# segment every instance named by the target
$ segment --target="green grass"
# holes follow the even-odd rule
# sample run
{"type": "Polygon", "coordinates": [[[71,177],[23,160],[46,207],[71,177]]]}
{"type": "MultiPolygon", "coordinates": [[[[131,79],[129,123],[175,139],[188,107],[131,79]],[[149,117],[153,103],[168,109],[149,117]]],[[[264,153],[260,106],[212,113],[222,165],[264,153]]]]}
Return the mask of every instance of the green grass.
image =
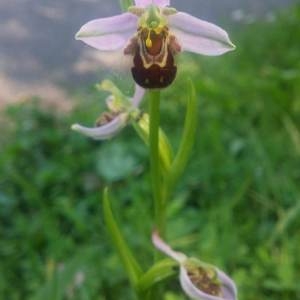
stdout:
{"type": "MultiPolygon", "coordinates": [[[[163,92],[162,125],[174,144],[178,144],[184,117],[183,113],[186,93],[186,76],[191,75],[199,97],[199,121],[198,136],[192,158],[168,211],[169,216],[168,235],[173,247],[219,266],[236,280],[241,300],[269,299],[276,300],[300,300],[300,235],[300,56],[299,48],[300,32],[300,11],[299,6],[281,15],[272,23],[258,23],[237,26],[231,30],[231,36],[237,47],[236,51],[218,58],[187,56],[180,61],[181,70],[173,87],[163,92]]],[[[43,110],[33,101],[10,107],[5,114],[6,124],[2,123],[0,164],[0,299],[10,300],[25,299],[43,300],[74,299],[110,300],[132,298],[124,272],[103,225],[101,203],[101,191],[108,183],[113,193],[113,207],[125,236],[146,268],[152,257],[150,235],[152,224],[149,177],[148,151],[130,128],[126,128],[119,136],[108,142],[98,143],[70,131],[69,126],[75,122],[92,123],[103,96],[92,89],[86,91],[77,93],[76,109],[67,116],[43,110]]],[[[184,299],[176,279],[166,283],[166,300],[184,299]]]]}

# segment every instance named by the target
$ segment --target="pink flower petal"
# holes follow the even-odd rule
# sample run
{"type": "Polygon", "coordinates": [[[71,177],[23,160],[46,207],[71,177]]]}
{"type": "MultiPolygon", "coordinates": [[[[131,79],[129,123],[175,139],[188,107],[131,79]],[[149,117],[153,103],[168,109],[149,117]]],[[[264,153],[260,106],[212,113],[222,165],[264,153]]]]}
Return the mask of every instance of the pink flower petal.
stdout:
{"type": "Polygon", "coordinates": [[[123,14],[111,17],[93,20],[83,25],[79,31],[76,35],[76,40],[81,40],[87,44],[93,47],[103,51],[110,51],[119,49],[125,47],[128,41],[133,35],[136,30],[137,26],[137,17],[130,13],[123,13],[123,14]]]}
{"type": "Polygon", "coordinates": [[[154,4],[161,7],[170,6],[170,0],[153,0],[153,4],[154,4]]]}
{"type": "Polygon", "coordinates": [[[237,299],[237,290],[236,286],[234,282],[227,274],[222,271],[218,269],[217,268],[217,272],[219,280],[222,282],[222,290],[224,297],[222,298],[227,299],[237,299]]]}
{"type": "Polygon", "coordinates": [[[138,7],[145,7],[151,4],[152,4],[152,0],[135,0],[135,5],[138,7]]]}
{"type": "Polygon", "coordinates": [[[170,0],[135,0],[135,5],[139,7],[145,7],[152,4],[162,7],[169,6],[170,4],[170,0]]]}
{"type": "Polygon", "coordinates": [[[222,289],[223,295],[222,297],[216,296],[211,295],[204,292],[199,289],[193,284],[188,275],[186,270],[183,265],[180,268],[180,281],[182,288],[189,297],[196,300],[236,300],[237,298],[237,292],[236,287],[233,281],[223,272],[217,269],[217,272],[219,279],[222,283],[222,289]]]}
{"type": "Polygon", "coordinates": [[[211,23],[201,20],[186,13],[179,12],[175,14],[168,17],[169,25],[172,30],[172,32],[178,40],[183,50],[200,54],[209,55],[213,56],[216,55],[220,55],[224,53],[235,49],[235,47],[230,40],[227,33],[221,28],[211,23]]]}
{"type": "Polygon", "coordinates": [[[174,251],[168,244],[161,239],[157,231],[154,231],[152,234],[152,241],[155,247],[159,250],[175,260],[179,263],[181,263],[185,261],[186,259],[186,257],[184,253],[174,251]]]}
{"type": "Polygon", "coordinates": [[[121,113],[121,114],[114,118],[113,120],[106,124],[102,126],[96,127],[85,127],[78,124],[73,124],[71,128],[76,131],[81,133],[96,140],[104,140],[112,138],[114,136],[127,125],[128,114],[126,113],[121,113]]]}
{"type": "Polygon", "coordinates": [[[141,101],[142,100],[145,93],[145,89],[136,84],[135,87],[135,92],[133,97],[132,98],[132,103],[133,107],[138,107],[141,101]]]}

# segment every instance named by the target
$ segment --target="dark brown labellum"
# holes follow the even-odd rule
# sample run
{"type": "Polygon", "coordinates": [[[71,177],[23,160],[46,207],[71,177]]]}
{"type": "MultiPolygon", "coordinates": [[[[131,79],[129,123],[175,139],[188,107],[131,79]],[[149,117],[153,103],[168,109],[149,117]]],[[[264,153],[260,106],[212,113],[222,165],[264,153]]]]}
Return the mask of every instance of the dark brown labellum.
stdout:
{"type": "Polygon", "coordinates": [[[142,61],[139,51],[137,51],[134,57],[134,66],[131,70],[133,78],[137,84],[144,88],[150,89],[159,88],[164,88],[170,85],[174,81],[177,72],[177,68],[174,62],[173,56],[168,49],[168,56],[166,64],[163,68],[156,64],[151,65],[149,68],[145,68],[142,61]]]}
{"type": "Polygon", "coordinates": [[[145,28],[139,28],[138,32],[136,37],[132,39],[130,43],[125,50],[124,53],[133,55],[133,66],[131,70],[133,78],[137,84],[144,88],[151,89],[160,88],[164,88],[170,85],[175,79],[177,71],[177,67],[175,62],[174,55],[180,51],[180,47],[176,41],[175,37],[169,34],[169,30],[166,26],[158,32],[154,30],[145,28]]]}

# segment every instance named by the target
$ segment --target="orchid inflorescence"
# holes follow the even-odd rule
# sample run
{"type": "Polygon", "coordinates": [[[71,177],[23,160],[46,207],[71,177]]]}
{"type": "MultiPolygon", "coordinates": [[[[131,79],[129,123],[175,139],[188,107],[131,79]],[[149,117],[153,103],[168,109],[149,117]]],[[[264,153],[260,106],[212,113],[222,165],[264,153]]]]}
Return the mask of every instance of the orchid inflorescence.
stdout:
{"type": "MultiPolygon", "coordinates": [[[[174,260],[179,266],[179,276],[181,285],[185,293],[192,299],[213,300],[237,300],[237,292],[234,282],[222,271],[197,259],[191,258],[182,253],[174,251],[160,236],[164,232],[163,225],[165,217],[165,207],[168,199],[160,198],[169,196],[186,163],[192,144],[196,125],[195,118],[196,108],[194,100],[188,103],[186,120],[190,117],[191,121],[186,121],[184,133],[177,155],[173,158],[168,139],[159,127],[159,94],[155,92],[172,84],[177,74],[176,56],[183,51],[212,56],[220,55],[235,49],[226,32],[216,25],[202,20],[184,12],[180,12],[170,6],[170,0],[134,0],[134,6],[129,6],[126,12],[116,16],[93,20],[82,26],[76,35],[76,39],[80,40],[104,53],[118,53],[118,59],[120,63],[126,58],[130,58],[131,64],[131,73],[135,83],[134,95],[130,97],[123,94],[111,81],[105,80],[97,87],[111,94],[106,98],[107,112],[101,113],[94,126],[90,128],[77,124],[72,125],[72,129],[96,140],[103,140],[111,138],[123,129],[128,123],[133,123],[139,134],[150,147],[151,163],[155,212],[159,224],[155,224],[157,229],[152,236],[152,240],[155,247],[174,260]],[[146,90],[151,94],[149,115],[141,112],[139,107],[146,90]]],[[[160,274],[152,275],[160,268],[155,266],[143,278],[141,269],[131,252],[114,219],[108,201],[107,191],[104,197],[104,214],[107,226],[126,269],[130,280],[140,299],[145,298],[140,293],[165,277],[160,274]],[[144,288],[137,282],[148,282],[144,288]]],[[[189,97],[195,99],[192,90],[189,97]]],[[[145,300],[151,297],[150,291],[145,300]]]]}
{"type": "Polygon", "coordinates": [[[227,33],[219,27],[211,23],[201,20],[183,12],[179,12],[174,8],[170,7],[170,1],[166,0],[135,0],[135,6],[129,7],[128,11],[120,15],[111,17],[93,20],[83,25],[76,35],[76,38],[101,51],[120,51],[120,55],[119,59],[122,60],[122,56],[129,55],[133,57],[131,70],[134,80],[141,86],[145,88],[162,88],[167,86],[172,83],[176,75],[177,68],[174,56],[183,51],[193,52],[198,54],[209,55],[220,55],[234,49],[235,47],[230,40],[227,33]]]}
{"type": "MultiPolygon", "coordinates": [[[[116,16],[93,20],[83,25],[76,35],[76,39],[80,40],[100,51],[107,52],[120,51],[119,56],[120,62],[127,54],[133,57],[131,71],[134,79],[138,85],[133,100],[138,104],[143,96],[139,86],[146,88],[160,88],[165,87],[172,83],[176,75],[177,68],[173,57],[183,51],[187,51],[205,55],[220,55],[234,49],[235,47],[224,30],[214,24],[201,20],[183,12],[179,12],[174,8],[170,7],[170,0],[135,0],[135,6],[129,7],[128,12],[116,16]]],[[[72,128],[95,139],[104,139],[112,137],[124,127],[128,121],[127,114],[118,114],[109,121],[94,129],[75,125],[72,128]]]]}

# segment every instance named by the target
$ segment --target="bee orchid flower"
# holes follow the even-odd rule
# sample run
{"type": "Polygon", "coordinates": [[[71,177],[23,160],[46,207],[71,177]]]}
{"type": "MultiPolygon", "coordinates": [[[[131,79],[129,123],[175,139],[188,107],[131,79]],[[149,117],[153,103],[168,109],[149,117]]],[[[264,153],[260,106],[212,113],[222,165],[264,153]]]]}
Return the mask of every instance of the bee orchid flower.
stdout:
{"type": "Polygon", "coordinates": [[[134,96],[130,98],[126,96],[110,81],[104,80],[99,86],[100,89],[111,92],[111,94],[106,100],[108,111],[104,112],[100,116],[96,121],[95,127],[87,127],[77,124],[73,124],[71,128],[76,131],[83,134],[96,140],[104,140],[112,138],[114,136],[126,126],[130,121],[133,118],[139,113],[138,106],[142,99],[145,91],[137,85],[135,87],[135,91],[134,96]]]}
{"type": "Polygon", "coordinates": [[[112,52],[120,51],[120,62],[127,56],[132,56],[132,61],[131,72],[136,83],[145,88],[163,88],[171,84],[176,77],[177,69],[175,57],[179,52],[187,51],[210,56],[220,55],[234,49],[235,47],[230,40],[226,31],[211,23],[204,21],[184,12],[179,12],[174,8],[170,7],[170,0],[135,0],[135,6],[129,7],[128,11],[122,14],[116,16],[98,19],[93,20],[83,25],[76,35],[76,39],[80,40],[93,47],[105,52],[111,51],[112,52]]]}
{"type": "Polygon", "coordinates": [[[180,282],[183,290],[191,299],[200,300],[237,300],[237,290],[235,284],[232,279],[227,276],[224,272],[213,266],[203,262],[195,258],[191,258],[180,252],[175,251],[166,243],[161,239],[157,232],[154,232],[152,236],[152,241],[156,248],[179,263],[180,267],[180,282]]]}

